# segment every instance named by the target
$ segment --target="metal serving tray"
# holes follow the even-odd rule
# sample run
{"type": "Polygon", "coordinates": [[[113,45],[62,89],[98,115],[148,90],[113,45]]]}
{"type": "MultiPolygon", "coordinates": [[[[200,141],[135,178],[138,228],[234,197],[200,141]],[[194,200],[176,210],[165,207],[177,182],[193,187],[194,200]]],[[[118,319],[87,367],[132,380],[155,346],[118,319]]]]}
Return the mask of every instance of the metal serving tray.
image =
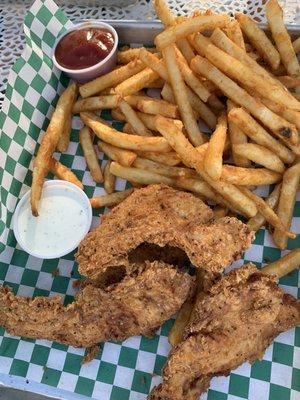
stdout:
{"type": "MultiPolygon", "coordinates": [[[[35,385],[32,388],[30,384],[25,386],[14,377],[8,376],[7,382],[3,382],[5,386],[0,384],[0,400],[39,400],[62,399],[69,399],[80,400],[89,399],[85,396],[79,396],[68,392],[68,396],[65,396],[66,392],[55,389],[41,384],[35,385]],[[47,391],[47,396],[43,394],[47,391]]],[[[119,41],[121,45],[130,44],[144,45],[146,46],[153,45],[154,37],[163,30],[162,24],[158,21],[150,21],[140,22],[133,20],[106,20],[104,21],[112,25],[117,30],[119,37],[119,41]]],[[[294,36],[300,35],[300,25],[286,25],[290,34],[294,36]]],[[[267,30],[267,24],[259,24],[262,29],[267,30]]]]}

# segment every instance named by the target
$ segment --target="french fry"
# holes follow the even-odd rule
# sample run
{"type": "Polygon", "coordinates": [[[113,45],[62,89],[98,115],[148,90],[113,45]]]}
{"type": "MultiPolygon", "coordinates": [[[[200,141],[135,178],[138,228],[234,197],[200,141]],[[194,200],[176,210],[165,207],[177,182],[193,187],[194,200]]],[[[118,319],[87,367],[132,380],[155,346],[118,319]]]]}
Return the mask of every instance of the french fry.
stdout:
{"type": "Polygon", "coordinates": [[[90,201],[92,208],[110,207],[114,206],[120,203],[129,196],[133,193],[133,189],[128,189],[123,191],[118,192],[114,192],[114,193],[102,196],[96,197],[91,198],[90,201]]]}
{"type": "Polygon", "coordinates": [[[218,122],[216,128],[211,137],[205,154],[204,161],[204,167],[207,174],[214,180],[219,180],[221,176],[222,171],[223,157],[224,148],[226,139],[227,127],[227,118],[225,113],[222,113],[220,117],[218,118],[218,122]]]}
{"type": "Polygon", "coordinates": [[[92,111],[106,109],[116,108],[118,105],[120,98],[118,95],[109,95],[105,96],[101,96],[91,97],[85,99],[77,100],[73,107],[72,112],[73,114],[77,114],[84,111],[92,111]]]}
{"type": "Polygon", "coordinates": [[[181,167],[168,166],[151,160],[145,158],[145,159],[138,157],[137,157],[133,164],[133,167],[146,170],[148,171],[152,171],[158,174],[173,178],[182,177],[193,177],[197,176],[196,171],[187,168],[181,167]]]}
{"type": "Polygon", "coordinates": [[[83,185],[82,183],[72,171],[67,167],[62,164],[57,160],[52,157],[50,160],[49,164],[49,168],[50,172],[58,178],[72,183],[79,187],[81,189],[83,189],[83,185]]]}
{"type": "Polygon", "coordinates": [[[142,93],[132,94],[134,95],[125,96],[124,99],[131,107],[136,108],[137,108],[138,102],[143,99],[154,99],[150,97],[145,95],[141,92],[142,93]]]}
{"type": "Polygon", "coordinates": [[[159,75],[154,71],[147,67],[146,68],[134,75],[132,75],[127,79],[118,84],[115,88],[115,92],[123,97],[137,92],[144,88],[145,86],[158,79],[159,75]]]}
{"type": "MultiPolygon", "coordinates": [[[[232,154],[233,159],[236,166],[245,167],[249,167],[251,164],[250,160],[243,156],[241,156],[235,153],[234,149],[234,145],[247,143],[247,137],[239,127],[234,124],[234,122],[229,119],[228,120],[228,130],[230,139],[232,154]]],[[[237,106],[233,103],[229,98],[227,101],[227,109],[228,113],[237,106]]]]}
{"type": "Polygon", "coordinates": [[[213,111],[203,102],[201,100],[188,86],[187,88],[186,86],[188,99],[192,107],[192,108],[197,114],[207,125],[210,129],[214,129],[216,126],[217,122],[217,118],[213,111]]]}
{"type": "MultiPolygon", "coordinates": [[[[257,231],[265,224],[266,220],[264,216],[259,212],[247,222],[248,227],[253,231],[257,231]]],[[[268,206],[273,210],[277,207],[278,202],[281,188],[281,183],[280,183],[276,185],[274,189],[269,196],[265,201],[268,206]]]]}
{"type": "Polygon", "coordinates": [[[72,128],[72,115],[71,115],[66,118],[66,119],[63,132],[61,136],[57,145],[57,150],[60,152],[66,152],[69,146],[70,141],[70,137],[72,128]]]}
{"type": "Polygon", "coordinates": [[[193,113],[193,111],[188,98],[186,87],[181,74],[177,63],[175,50],[173,46],[168,46],[163,51],[163,58],[166,64],[170,81],[179,110],[186,130],[189,138],[192,143],[196,146],[201,145],[204,141],[204,136],[200,131],[193,113]]]}
{"type": "MultiPolygon", "coordinates": [[[[243,35],[240,24],[235,20],[233,20],[228,23],[228,24],[224,29],[224,30],[229,38],[238,46],[243,50],[246,51],[245,43],[244,40],[243,35]]],[[[237,18],[237,15],[239,14],[235,14],[235,18],[237,18]]]]}
{"type": "Polygon", "coordinates": [[[150,114],[158,115],[162,115],[166,117],[173,118],[179,118],[179,114],[178,107],[175,105],[163,100],[155,99],[142,99],[138,101],[137,108],[142,112],[150,114]]]}
{"type": "MultiPolygon", "coordinates": [[[[175,166],[181,163],[181,161],[176,152],[170,151],[172,152],[165,153],[145,152],[137,152],[138,155],[143,158],[147,158],[148,159],[162,164],[171,166],[175,166]]],[[[123,165],[121,162],[119,163],[123,165]]]]}
{"type": "Polygon", "coordinates": [[[158,60],[160,59],[146,50],[146,49],[142,48],[139,53],[139,59],[146,65],[154,71],[163,79],[166,81],[169,81],[169,75],[163,60],[158,60]]]}
{"type": "Polygon", "coordinates": [[[282,161],[289,164],[293,162],[295,158],[292,152],[283,145],[269,134],[263,127],[242,108],[234,108],[229,112],[228,116],[228,120],[232,122],[239,128],[253,141],[260,145],[264,146],[279,156],[282,161]]]}
{"type": "Polygon", "coordinates": [[[138,183],[145,185],[156,184],[165,184],[170,186],[174,186],[175,180],[171,178],[164,176],[154,172],[138,168],[130,167],[125,167],[115,162],[112,162],[110,168],[110,172],[114,175],[121,178],[138,183]]]}
{"type": "Polygon", "coordinates": [[[269,26],[274,40],[281,57],[282,62],[284,65],[289,75],[295,75],[300,74],[300,67],[289,35],[284,24],[283,16],[283,12],[280,6],[276,0],[269,0],[266,5],[266,14],[269,26]]]}
{"type": "Polygon", "coordinates": [[[300,37],[296,39],[295,39],[292,44],[295,52],[296,53],[300,52],[300,37]]]}
{"type": "Polygon", "coordinates": [[[186,60],[189,65],[191,61],[193,57],[194,59],[195,54],[192,47],[186,38],[182,38],[177,41],[176,44],[178,48],[186,60]]]}
{"type": "Polygon", "coordinates": [[[91,113],[85,112],[84,113],[80,113],[80,117],[85,124],[90,127],[99,138],[105,142],[118,147],[130,150],[150,151],[159,152],[167,152],[171,150],[171,148],[165,138],[159,137],[143,137],[136,135],[130,135],[119,132],[112,128],[104,124],[102,119],[91,113]]]}
{"type": "Polygon", "coordinates": [[[173,104],[176,104],[176,101],[174,96],[173,91],[170,85],[166,82],[163,87],[162,92],[161,90],[161,95],[164,100],[169,102],[173,104]]]}
{"type": "Polygon", "coordinates": [[[265,168],[248,168],[238,167],[230,165],[223,165],[222,170],[221,179],[224,181],[229,182],[235,185],[249,186],[253,185],[255,186],[268,185],[276,183],[282,179],[282,175],[278,173],[265,168]]]}
{"type": "Polygon", "coordinates": [[[218,206],[217,206],[213,209],[214,217],[215,220],[226,217],[226,216],[228,213],[228,208],[225,207],[221,205],[220,205],[218,206]]]}
{"type": "Polygon", "coordinates": [[[108,157],[110,159],[117,162],[122,165],[127,166],[131,166],[137,157],[137,154],[131,151],[122,149],[111,145],[107,143],[98,141],[98,144],[99,150],[106,154],[108,157]]]}
{"type": "Polygon", "coordinates": [[[293,250],[288,253],[278,260],[269,264],[261,269],[261,272],[268,275],[275,275],[278,279],[288,274],[299,267],[300,265],[300,248],[293,250]]]}
{"type": "Polygon", "coordinates": [[[207,101],[208,105],[210,105],[213,109],[213,110],[218,112],[219,111],[223,111],[225,108],[225,106],[213,92],[208,99],[207,101]]]}
{"type": "Polygon", "coordinates": [[[195,299],[187,299],[183,304],[178,312],[176,319],[169,333],[168,338],[169,343],[173,346],[175,346],[181,342],[183,338],[183,334],[184,330],[190,319],[194,304],[195,299]]]}
{"type": "Polygon", "coordinates": [[[202,32],[206,30],[213,29],[217,27],[224,27],[229,22],[229,18],[227,14],[221,14],[207,15],[202,15],[197,17],[191,18],[180,24],[172,26],[168,28],[160,34],[156,36],[155,41],[156,46],[158,50],[161,50],[172,44],[182,38],[186,37],[191,34],[198,32],[202,32]]]}
{"type": "Polygon", "coordinates": [[[300,75],[298,76],[277,76],[277,78],[286,88],[291,89],[296,87],[300,85],[300,75]]]}
{"type": "Polygon", "coordinates": [[[240,156],[243,156],[256,163],[265,167],[266,168],[282,174],[285,170],[285,166],[281,160],[276,154],[265,147],[257,144],[251,143],[246,143],[242,144],[237,144],[233,145],[233,149],[236,154],[240,156]]]}
{"type": "Polygon", "coordinates": [[[207,59],[216,67],[230,78],[236,80],[242,84],[255,90],[263,96],[285,107],[294,109],[300,111],[300,103],[294,102],[298,104],[291,104],[289,95],[286,95],[286,90],[280,85],[274,86],[266,80],[260,75],[256,74],[250,67],[220,49],[204,36],[198,33],[194,38],[195,43],[202,48],[202,51],[207,59]]]}
{"type": "Polygon", "coordinates": [[[158,18],[163,24],[166,27],[170,26],[174,24],[176,20],[174,15],[172,13],[165,0],[153,0],[153,5],[155,9],[158,18]]]}
{"type": "MultiPolygon", "coordinates": [[[[130,49],[122,51],[118,51],[117,56],[117,62],[120,64],[126,64],[138,58],[140,48],[130,48],[130,49]]],[[[156,49],[154,48],[147,48],[147,51],[158,54],[156,49]]]]}
{"type": "Polygon", "coordinates": [[[289,232],[287,227],[275,213],[268,205],[264,200],[253,193],[248,189],[244,187],[240,187],[241,191],[251,199],[256,204],[259,211],[272,226],[279,229],[289,237],[295,238],[295,234],[291,232],[289,232]]]}
{"type": "Polygon", "coordinates": [[[64,130],[67,118],[69,118],[74,101],[77,95],[77,84],[72,84],[63,92],[58,100],[55,111],[54,111],[47,129],[42,138],[41,144],[34,160],[31,193],[30,198],[32,214],[38,217],[38,209],[39,201],[41,197],[44,179],[49,169],[49,165],[52,155],[56,148],[60,138],[64,130]]]}
{"type": "Polygon", "coordinates": [[[273,132],[273,134],[289,145],[291,145],[299,140],[296,127],[270,110],[259,101],[248,94],[245,90],[240,87],[232,80],[215,67],[208,61],[197,55],[191,62],[191,66],[194,71],[203,75],[212,80],[223,92],[226,95],[233,101],[249,110],[251,113],[273,132]]]}
{"type": "Polygon", "coordinates": [[[126,118],[119,108],[115,108],[117,109],[112,109],[111,112],[112,118],[115,120],[123,122],[126,122],[126,118]]]}
{"type": "Polygon", "coordinates": [[[143,89],[149,89],[147,88],[154,89],[160,89],[162,88],[164,84],[164,80],[161,78],[159,78],[155,80],[147,83],[145,84],[143,89]]]}
{"type": "Polygon", "coordinates": [[[111,194],[114,192],[115,188],[116,176],[111,173],[110,170],[111,161],[109,160],[105,166],[104,169],[103,173],[104,181],[104,188],[107,193],[107,194],[111,194]]]}
{"type": "Polygon", "coordinates": [[[123,127],[123,133],[131,134],[135,134],[135,132],[133,128],[130,124],[131,123],[126,122],[123,127]]]}
{"type": "MultiPolygon", "coordinates": [[[[211,41],[218,47],[230,55],[249,67],[253,72],[262,77],[271,85],[278,86],[282,91],[282,86],[279,81],[272,77],[268,71],[260,65],[246,53],[242,50],[225,35],[219,28],[215,29],[210,38],[211,41]]],[[[293,107],[289,106],[287,107],[297,109],[299,106],[299,102],[296,102],[291,93],[286,91],[283,95],[287,100],[289,99],[290,104],[293,104],[293,107]]],[[[281,76],[284,72],[280,72],[281,76]]]]}
{"type": "Polygon", "coordinates": [[[87,165],[90,171],[92,177],[95,182],[99,183],[103,183],[103,177],[96,152],[93,143],[93,135],[88,127],[83,127],[79,133],[79,141],[82,148],[87,165]]]}
{"type": "Polygon", "coordinates": [[[142,121],[138,116],[134,109],[123,99],[121,99],[119,103],[120,110],[121,110],[129,124],[131,125],[134,131],[137,135],[144,136],[152,136],[151,134],[142,121]]]}
{"type": "MultiPolygon", "coordinates": [[[[278,216],[282,221],[285,227],[289,229],[291,224],[296,198],[298,188],[300,179],[300,163],[298,163],[288,169],[287,169],[283,176],[282,184],[277,211],[278,216]]],[[[274,232],[273,237],[275,243],[279,248],[283,250],[287,247],[287,242],[288,236],[284,233],[282,229],[276,228],[274,232]]]]}
{"type": "Polygon", "coordinates": [[[256,52],[248,52],[248,54],[247,52],[248,56],[252,58],[253,60],[258,61],[260,59],[260,55],[256,52]]]}
{"type": "Polygon", "coordinates": [[[103,75],[83,85],[79,88],[80,95],[84,98],[92,96],[102,91],[107,88],[115,87],[116,85],[141,71],[145,68],[144,64],[139,60],[133,60],[127,64],[105,75],[103,75]]]}
{"type": "Polygon", "coordinates": [[[244,195],[235,186],[225,182],[217,181],[212,180],[205,172],[203,166],[203,160],[197,150],[190,143],[184,135],[179,127],[164,118],[159,116],[156,120],[156,125],[159,132],[166,138],[170,145],[177,153],[184,163],[186,165],[190,167],[195,168],[199,175],[216,191],[223,197],[232,204],[233,207],[249,217],[254,216],[257,212],[257,208],[255,204],[244,195]]]}
{"type": "Polygon", "coordinates": [[[235,16],[243,32],[246,36],[252,45],[258,52],[262,57],[271,67],[271,68],[276,70],[280,64],[280,57],[279,53],[265,33],[257,24],[257,23],[250,18],[246,15],[238,12],[235,16]]]}

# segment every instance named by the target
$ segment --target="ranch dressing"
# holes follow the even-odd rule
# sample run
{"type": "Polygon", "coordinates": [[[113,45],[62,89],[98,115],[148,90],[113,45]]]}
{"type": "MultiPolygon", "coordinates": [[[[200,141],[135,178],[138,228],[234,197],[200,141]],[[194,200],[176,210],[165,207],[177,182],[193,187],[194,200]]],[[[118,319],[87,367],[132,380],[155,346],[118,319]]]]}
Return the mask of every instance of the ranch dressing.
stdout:
{"type": "Polygon", "coordinates": [[[20,245],[31,254],[44,258],[52,258],[61,256],[75,249],[88,230],[89,226],[89,205],[83,196],[74,188],[61,185],[44,186],[42,197],[39,206],[39,216],[35,218],[32,214],[29,200],[25,202],[20,207],[17,219],[18,240],[20,245]]]}

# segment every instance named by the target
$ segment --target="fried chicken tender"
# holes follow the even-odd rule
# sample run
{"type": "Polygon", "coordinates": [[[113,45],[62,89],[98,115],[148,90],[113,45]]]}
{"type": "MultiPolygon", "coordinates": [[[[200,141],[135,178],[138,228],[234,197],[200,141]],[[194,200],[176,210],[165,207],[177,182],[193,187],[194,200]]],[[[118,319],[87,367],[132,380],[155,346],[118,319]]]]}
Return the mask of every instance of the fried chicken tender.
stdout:
{"type": "Polygon", "coordinates": [[[145,254],[145,246],[150,244],[165,248],[165,258],[169,252],[168,247],[174,253],[174,248],[178,248],[186,254],[193,265],[202,268],[210,274],[219,274],[227,266],[240,257],[245,250],[250,247],[253,235],[247,226],[235,218],[224,218],[214,221],[212,210],[198,198],[192,194],[176,190],[165,185],[153,185],[137,190],[102,219],[102,224],[87,235],[80,245],[76,256],[79,266],[79,272],[94,281],[100,282],[107,279],[105,274],[110,274],[110,267],[121,266],[129,274],[132,267],[132,262],[142,246],[145,254]]]}
{"type": "Polygon", "coordinates": [[[77,347],[89,347],[103,341],[112,340],[124,340],[130,336],[139,335],[151,336],[159,326],[175,314],[194,289],[194,279],[188,274],[179,272],[167,264],[156,262],[152,263],[146,263],[145,269],[137,276],[133,277],[127,276],[119,284],[111,286],[104,290],[91,285],[85,286],[78,294],[73,303],[63,307],[59,295],[51,298],[43,297],[38,297],[31,299],[14,295],[9,289],[4,287],[0,287],[0,326],[5,327],[10,334],[33,338],[53,340],[77,347]]]}
{"type": "Polygon", "coordinates": [[[252,263],[233,271],[212,286],[209,293],[196,304],[191,323],[187,326],[184,337],[184,341],[172,350],[169,357],[163,373],[163,383],[155,388],[148,397],[149,400],[195,400],[208,389],[212,376],[227,375],[245,361],[253,362],[262,357],[266,349],[276,336],[300,323],[300,302],[295,299],[277,286],[274,277],[263,275],[252,263]]]}

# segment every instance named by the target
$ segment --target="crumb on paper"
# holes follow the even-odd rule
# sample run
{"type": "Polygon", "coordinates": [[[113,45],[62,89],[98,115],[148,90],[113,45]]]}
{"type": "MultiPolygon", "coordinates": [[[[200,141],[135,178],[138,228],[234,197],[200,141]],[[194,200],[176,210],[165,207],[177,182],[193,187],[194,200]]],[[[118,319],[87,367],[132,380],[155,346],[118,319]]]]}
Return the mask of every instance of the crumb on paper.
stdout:
{"type": "Polygon", "coordinates": [[[51,274],[53,278],[59,276],[59,271],[60,273],[59,268],[54,269],[51,273],[51,274]]]}
{"type": "Polygon", "coordinates": [[[81,286],[83,282],[79,279],[78,279],[74,281],[73,281],[72,285],[74,289],[79,289],[81,286]]]}

